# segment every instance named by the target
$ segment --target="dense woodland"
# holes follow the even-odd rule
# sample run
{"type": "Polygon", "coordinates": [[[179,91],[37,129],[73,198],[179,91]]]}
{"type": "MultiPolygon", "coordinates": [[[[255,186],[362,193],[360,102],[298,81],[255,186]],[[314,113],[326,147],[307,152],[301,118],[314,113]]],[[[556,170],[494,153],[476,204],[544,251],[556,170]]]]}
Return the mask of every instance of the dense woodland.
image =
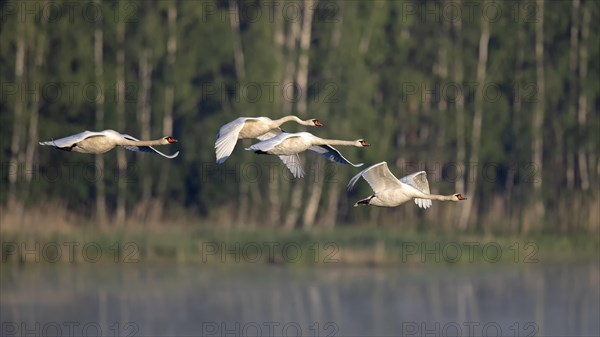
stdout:
{"type": "Polygon", "coordinates": [[[43,208],[87,218],[100,225],[119,226],[175,219],[219,227],[322,228],[352,224],[515,233],[599,231],[600,124],[600,2],[591,0],[531,1],[253,1],[87,1],[77,2],[41,0],[1,2],[1,42],[0,161],[2,165],[0,199],[2,213],[31,213],[43,208]],[[365,181],[354,191],[346,192],[346,183],[360,169],[329,163],[312,153],[300,154],[309,176],[294,180],[275,156],[259,156],[244,150],[252,141],[241,141],[225,165],[215,165],[214,142],[219,126],[239,116],[267,116],[275,118],[290,114],[322,120],[324,129],[283,125],[286,131],[307,130],[321,137],[353,140],[364,137],[372,146],[368,148],[339,148],[350,161],[372,164],[386,160],[397,177],[426,169],[433,193],[450,194],[459,191],[470,198],[464,203],[436,203],[426,212],[409,203],[394,209],[352,208],[353,202],[372,193],[365,181]],[[167,153],[182,152],[175,160],[120,149],[98,156],[70,153],[39,146],[37,142],[89,130],[114,129],[146,140],[172,135],[181,142],[159,149],[167,153]]]}

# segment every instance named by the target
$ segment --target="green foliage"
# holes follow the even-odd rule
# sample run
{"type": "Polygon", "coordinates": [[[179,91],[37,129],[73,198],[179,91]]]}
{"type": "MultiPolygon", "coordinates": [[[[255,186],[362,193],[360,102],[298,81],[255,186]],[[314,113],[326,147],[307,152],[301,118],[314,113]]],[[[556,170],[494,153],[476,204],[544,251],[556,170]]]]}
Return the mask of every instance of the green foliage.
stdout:
{"type": "MultiPolygon", "coordinates": [[[[140,60],[145,49],[150,52],[151,82],[149,103],[151,107],[150,131],[153,139],[162,136],[166,86],[174,84],[174,136],[182,141],[165,151],[181,150],[181,155],[169,163],[167,191],[161,193],[156,184],[165,167],[163,158],[127,152],[129,170],[125,178],[114,175],[118,170],[116,153],[106,153],[102,179],[106,181],[109,210],[115,212],[118,179],[128,179],[127,207],[134,210],[141,198],[144,175],[152,177],[152,198],[161,200],[166,213],[170,210],[246,225],[280,226],[279,220],[266,220],[265,214],[272,211],[268,196],[275,192],[282,214],[292,206],[291,190],[323,182],[310,179],[295,185],[275,158],[257,157],[243,150],[251,141],[241,141],[225,165],[214,165],[214,138],[220,126],[239,116],[280,117],[284,105],[289,104],[294,113],[298,102],[285,90],[287,69],[291,64],[296,78],[301,44],[293,29],[302,29],[302,15],[296,16],[303,2],[221,1],[172,1],[102,2],[98,10],[104,15],[101,23],[90,19],[84,11],[96,5],[89,1],[79,3],[69,16],[70,1],[51,2],[62,14],[43,19],[50,2],[29,0],[26,5],[38,9],[38,15],[25,12],[24,2],[2,1],[2,43],[0,49],[2,96],[0,103],[0,159],[2,166],[0,201],[6,204],[14,128],[21,127],[17,160],[23,162],[25,148],[33,133],[42,141],[95,128],[96,85],[105,87],[105,128],[117,129],[117,52],[124,51],[126,129],[120,131],[139,136],[142,128],[139,115],[141,80],[140,60]],[[94,60],[94,29],[100,24],[103,34],[103,83],[98,83],[94,60]],[[177,8],[175,63],[171,70],[168,65],[169,7],[177,8]],[[25,42],[23,83],[18,83],[15,70],[19,38],[25,42]],[[245,80],[236,71],[235,44],[238,37],[242,47],[245,80]],[[240,10],[239,37],[230,23],[231,5],[240,10]],[[29,130],[32,111],[39,111],[39,130],[29,130]],[[250,209],[244,219],[236,215],[239,206],[250,199],[250,209]],[[255,180],[249,179],[249,163],[261,169],[262,175],[255,180]],[[125,43],[121,47],[117,40],[118,24],[125,27],[125,43]],[[15,122],[15,107],[21,102],[23,114],[15,122]],[[271,175],[267,163],[274,163],[276,175],[271,175]],[[240,192],[243,183],[248,185],[248,192],[240,192]],[[43,61],[36,67],[39,52],[43,61]],[[34,87],[37,97],[28,93],[34,87]]],[[[449,1],[371,1],[320,1],[314,4],[308,67],[307,114],[323,120],[326,128],[307,130],[328,138],[367,139],[373,146],[368,149],[340,148],[349,159],[372,164],[386,160],[397,174],[410,173],[404,163],[413,162],[428,170],[455,164],[459,129],[470,145],[475,96],[464,84],[476,81],[483,2],[477,2],[472,17],[463,11],[460,33],[448,15],[449,1]],[[465,105],[465,125],[457,125],[455,100],[449,100],[451,86],[459,86],[465,105]],[[453,83],[458,61],[462,61],[464,83],[453,83]]],[[[560,203],[563,189],[570,188],[569,195],[590,195],[581,207],[591,212],[598,193],[583,189],[579,155],[585,156],[591,189],[598,184],[600,83],[599,2],[582,0],[578,22],[571,22],[572,1],[547,1],[544,14],[545,84],[544,165],[536,174],[544,177],[544,202],[550,215],[561,210],[549,208],[560,203]],[[577,67],[571,69],[571,26],[578,27],[577,67]],[[587,72],[580,84],[579,56],[583,47],[587,53],[587,72]],[[584,41],[582,35],[584,10],[591,14],[588,39],[584,41]],[[580,95],[586,97],[586,123],[577,115],[580,95]],[[568,170],[575,170],[573,186],[567,184],[568,170]]],[[[478,83],[476,91],[488,86],[490,96],[485,96],[479,168],[493,163],[493,181],[478,171],[479,187],[471,198],[480,202],[477,212],[485,218],[510,209],[509,216],[520,221],[535,200],[527,169],[532,159],[532,120],[536,102],[535,23],[527,4],[502,2],[500,19],[491,23],[486,83],[478,83]],[[501,211],[484,205],[503,199],[501,211]]],[[[31,206],[54,202],[82,215],[93,214],[95,191],[92,157],[37,147],[35,157],[37,178],[28,183],[22,170],[18,171],[19,200],[31,206]],[[62,177],[52,179],[57,170],[62,177]]],[[[365,183],[347,197],[344,192],[329,205],[330,191],[326,188],[319,204],[319,217],[339,208],[336,221],[359,223],[383,217],[378,211],[359,212],[347,209],[358,195],[371,193],[365,183]]],[[[432,181],[433,189],[449,195],[454,185],[440,169],[432,181]]],[[[336,165],[334,180],[340,190],[357,170],[336,165]]],[[[323,160],[311,154],[302,154],[306,167],[319,162],[318,173],[325,176],[323,160]]],[[[412,209],[399,211],[423,221],[432,220],[412,209]]],[[[455,205],[436,205],[449,220],[459,213],[445,210],[455,205]]],[[[573,228],[588,227],[592,214],[573,228]]],[[[285,130],[304,130],[296,126],[284,125],[285,130]]],[[[302,208],[310,195],[302,193],[302,208]]]]}

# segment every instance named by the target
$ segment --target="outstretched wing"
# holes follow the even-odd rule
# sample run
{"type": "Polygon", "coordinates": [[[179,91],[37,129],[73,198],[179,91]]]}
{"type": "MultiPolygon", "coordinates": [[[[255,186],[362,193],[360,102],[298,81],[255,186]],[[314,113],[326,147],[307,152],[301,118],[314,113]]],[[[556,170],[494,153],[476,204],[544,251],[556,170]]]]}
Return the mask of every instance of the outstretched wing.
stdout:
{"type": "Polygon", "coordinates": [[[351,190],[359,179],[359,178],[363,177],[371,187],[375,193],[384,190],[391,188],[400,188],[401,186],[400,182],[392,173],[389,169],[387,164],[385,161],[371,166],[363,170],[353,177],[349,182],[348,186],[348,190],[351,190]]]}
{"type": "MultiPolygon", "coordinates": [[[[426,171],[420,171],[404,177],[400,179],[400,181],[413,187],[425,194],[430,194],[430,190],[428,181],[426,175],[426,171]]],[[[431,207],[432,203],[431,199],[425,199],[415,198],[414,201],[419,207],[427,209],[427,208],[431,207]]]]}
{"type": "Polygon", "coordinates": [[[296,154],[292,155],[282,155],[278,156],[286,166],[291,172],[295,178],[302,178],[305,176],[305,172],[302,167],[301,165],[299,156],[296,154]]]}
{"type": "Polygon", "coordinates": [[[278,128],[270,130],[269,131],[257,137],[255,137],[261,141],[264,141],[279,135],[280,134],[284,132],[281,128],[278,128]]]}
{"type": "Polygon", "coordinates": [[[101,132],[84,131],[84,132],[54,140],[42,142],[39,142],[40,145],[51,146],[61,149],[67,148],[71,148],[72,146],[85,139],[92,137],[101,136],[105,135],[101,132]]]}
{"type": "Polygon", "coordinates": [[[299,137],[297,134],[292,133],[288,133],[282,132],[274,137],[267,139],[252,145],[245,149],[257,153],[265,153],[272,149],[281,143],[288,138],[299,137]]]}
{"type": "MultiPolygon", "coordinates": [[[[299,156],[296,154],[292,155],[282,155],[278,156],[284,164],[291,172],[295,178],[301,178],[305,176],[305,172],[301,165],[299,156]]],[[[258,140],[264,141],[272,138],[284,132],[281,128],[273,129],[262,135],[257,137],[258,140]]]]}
{"type": "Polygon", "coordinates": [[[222,126],[219,131],[215,142],[216,156],[216,162],[220,164],[226,161],[231,154],[237,142],[238,138],[240,132],[244,126],[245,122],[251,118],[241,117],[222,126]]]}
{"type": "MultiPolygon", "coordinates": [[[[129,145],[123,147],[127,149],[127,150],[139,152],[155,153],[167,158],[172,159],[178,156],[179,152],[179,151],[172,155],[167,155],[157,150],[151,146],[139,146],[129,145]]],[[[129,135],[123,134],[121,135],[126,139],[133,141],[138,141],[140,140],[136,138],[129,135]]]]}
{"type": "Polygon", "coordinates": [[[354,164],[341,155],[339,151],[333,147],[329,145],[319,145],[317,146],[313,146],[309,148],[309,150],[317,153],[323,156],[330,161],[348,165],[351,165],[355,167],[360,167],[364,163],[354,164]]]}

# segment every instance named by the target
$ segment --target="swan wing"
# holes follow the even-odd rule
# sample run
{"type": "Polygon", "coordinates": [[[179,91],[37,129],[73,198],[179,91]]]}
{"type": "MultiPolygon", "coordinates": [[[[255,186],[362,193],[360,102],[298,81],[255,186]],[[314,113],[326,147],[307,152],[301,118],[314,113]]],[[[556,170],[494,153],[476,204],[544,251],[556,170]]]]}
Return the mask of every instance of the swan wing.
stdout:
{"type": "Polygon", "coordinates": [[[222,126],[219,131],[217,135],[215,143],[216,155],[216,162],[220,164],[226,161],[233,151],[237,142],[240,131],[242,130],[246,121],[253,118],[240,117],[222,126]]]}
{"type": "MultiPolygon", "coordinates": [[[[168,155],[161,152],[155,149],[154,147],[150,146],[142,146],[126,145],[128,146],[124,146],[124,148],[131,151],[140,152],[153,153],[158,154],[166,158],[172,159],[178,156],[179,152],[180,151],[178,151],[172,155],[168,155]]],[[[122,135],[123,137],[128,140],[134,141],[138,141],[140,140],[136,138],[129,135],[123,134],[122,135]]]]}
{"type": "Polygon", "coordinates": [[[285,139],[296,137],[300,137],[300,135],[292,133],[287,133],[283,132],[275,136],[254,144],[246,149],[247,150],[252,151],[256,153],[265,153],[272,149],[276,146],[282,143],[285,139]]]}
{"type": "Polygon", "coordinates": [[[351,165],[355,167],[360,167],[364,163],[354,164],[345,158],[338,150],[333,147],[329,145],[319,145],[317,146],[313,146],[309,148],[309,150],[317,153],[323,156],[330,161],[348,165],[351,165]]]}
{"type": "Polygon", "coordinates": [[[305,172],[302,167],[299,156],[296,154],[292,155],[280,155],[278,156],[281,160],[291,172],[294,177],[297,178],[302,178],[305,176],[305,172]]]}
{"type": "Polygon", "coordinates": [[[348,186],[348,190],[352,189],[356,183],[361,177],[364,178],[371,187],[375,193],[384,190],[391,188],[401,188],[401,184],[399,180],[395,177],[389,169],[387,164],[385,161],[371,166],[363,170],[356,175],[349,181],[348,186]]]}
{"type": "Polygon", "coordinates": [[[102,132],[84,131],[84,132],[54,140],[42,142],[39,142],[40,145],[51,146],[62,149],[63,148],[70,148],[79,142],[85,139],[92,137],[101,136],[106,136],[102,132]]]}
{"type": "Polygon", "coordinates": [[[257,137],[255,137],[261,141],[264,141],[279,135],[280,134],[284,132],[281,128],[275,128],[277,129],[273,129],[257,137]]]}
{"type": "MultiPolygon", "coordinates": [[[[284,164],[291,172],[295,178],[301,178],[305,176],[305,172],[301,165],[299,156],[296,154],[294,155],[282,155],[278,156],[284,164]]],[[[284,132],[281,128],[273,129],[262,135],[257,137],[258,140],[264,141],[275,137],[284,132]]]]}
{"type": "MultiPolygon", "coordinates": [[[[425,194],[430,194],[430,190],[429,185],[425,171],[420,171],[404,177],[400,181],[404,183],[413,187],[419,191],[425,194]]],[[[432,204],[432,200],[428,199],[415,198],[414,200],[417,205],[421,208],[428,209],[432,204]]]]}

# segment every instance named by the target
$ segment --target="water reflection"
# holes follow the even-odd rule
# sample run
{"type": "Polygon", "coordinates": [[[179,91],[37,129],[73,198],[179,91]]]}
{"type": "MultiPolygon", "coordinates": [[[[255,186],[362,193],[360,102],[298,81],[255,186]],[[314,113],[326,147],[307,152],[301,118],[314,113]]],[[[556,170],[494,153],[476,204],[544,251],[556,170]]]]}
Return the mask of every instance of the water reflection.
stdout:
{"type": "Polygon", "coordinates": [[[498,331],[505,336],[599,336],[600,327],[597,319],[600,315],[600,271],[597,263],[525,265],[444,266],[381,268],[326,266],[313,267],[248,265],[233,266],[193,265],[173,267],[169,266],[122,265],[72,266],[61,265],[16,267],[3,265],[1,279],[2,334],[20,336],[24,329],[38,329],[38,335],[50,335],[58,324],[64,335],[69,331],[93,336],[99,327],[103,335],[172,336],[277,335],[326,336],[330,334],[341,336],[457,335],[496,335],[498,331]]]}

